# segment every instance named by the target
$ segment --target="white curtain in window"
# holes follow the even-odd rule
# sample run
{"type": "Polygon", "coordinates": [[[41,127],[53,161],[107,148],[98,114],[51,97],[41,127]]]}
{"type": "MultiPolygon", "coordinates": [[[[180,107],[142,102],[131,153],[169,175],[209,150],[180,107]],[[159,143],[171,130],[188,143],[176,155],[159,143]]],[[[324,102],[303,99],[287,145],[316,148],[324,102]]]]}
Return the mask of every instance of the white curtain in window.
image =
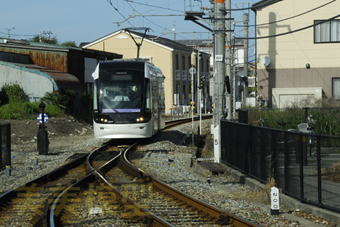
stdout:
{"type": "Polygon", "coordinates": [[[340,78],[338,79],[333,79],[333,97],[338,100],[340,100],[340,78]]]}
{"type": "Polygon", "coordinates": [[[321,40],[319,41],[324,42],[329,42],[330,40],[330,21],[326,21],[328,22],[325,22],[319,25],[321,25],[321,40]]]}
{"type": "MultiPolygon", "coordinates": [[[[315,38],[315,42],[321,42],[321,25],[319,24],[315,26],[314,29],[315,38]]],[[[316,23],[318,23],[317,21],[316,23]]]]}
{"type": "Polygon", "coordinates": [[[336,20],[332,21],[331,22],[331,41],[334,42],[340,41],[340,21],[336,20]]]}

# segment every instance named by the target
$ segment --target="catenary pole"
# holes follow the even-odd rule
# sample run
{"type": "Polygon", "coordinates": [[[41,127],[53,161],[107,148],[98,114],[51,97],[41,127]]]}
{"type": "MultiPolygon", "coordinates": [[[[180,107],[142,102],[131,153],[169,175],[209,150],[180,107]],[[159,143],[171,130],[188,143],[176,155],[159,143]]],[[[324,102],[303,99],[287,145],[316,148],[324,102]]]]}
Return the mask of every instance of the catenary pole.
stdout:
{"type": "Polygon", "coordinates": [[[202,89],[200,85],[201,81],[201,65],[200,63],[201,59],[200,52],[201,51],[197,50],[197,96],[198,94],[197,101],[197,108],[199,116],[199,135],[203,134],[202,133],[202,110],[201,108],[202,104],[202,98],[201,100],[202,94],[202,89]]]}
{"type": "MultiPolygon", "coordinates": [[[[248,89],[247,83],[248,79],[248,49],[249,43],[248,39],[245,39],[244,40],[244,75],[243,90],[242,107],[246,107],[247,103],[248,89]]],[[[249,20],[249,15],[248,13],[244,13],[243,15],[244,33],[244,37],[248,38],[247,37],[249,36],[249,26],[248,28],[249,20]]]]}
{"type": "Polygon", "coordinates": [[[230,93],[229,98],[226,102],[227,114],[227,119],[232,119],[234,114],[234,105],[233,105],[235,97],[234,96],[234,91],[235,89],[233,85],[234,85],[234,79],[231,66],[232,64],[231,47],[232,49],[231,38],[231,10],[230,12],[231,6],[231,0],[225,0],[225,8],[227,13],[225,17],[226,18],[225,22],[226,30],[226,41],[225,46],[226,46],[225,50],[226,58],[226,74],[229,78],[230,88],[230,93]]]}
{"type": "Polygon", "coordinates": [[[214,162],[220,162],[221,156],[221,137],[220,139],[221,125],[220,127],[221,122],[223,107],[223,97],[225,69],[225,20],[224,22],[225,16],[225,0],[215,0],[215,9],[214,13],[215,21],[214,19],[215,25],[215,54],[214,65],[215,65],[214,74],[214,129],[213,133],[214,137],[214,162]]]}

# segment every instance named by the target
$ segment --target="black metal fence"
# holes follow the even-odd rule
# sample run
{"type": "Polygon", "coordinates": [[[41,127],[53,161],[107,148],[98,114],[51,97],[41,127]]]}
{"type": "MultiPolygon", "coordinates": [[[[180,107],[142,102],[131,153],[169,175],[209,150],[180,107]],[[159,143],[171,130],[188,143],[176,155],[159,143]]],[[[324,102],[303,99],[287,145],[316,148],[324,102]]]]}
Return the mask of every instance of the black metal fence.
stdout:
{"type": "Polygon", "coordinates": [[[227,164],[264,183],[271,177],[275,179],[277,187],[281,188],[283,192],[301,201],[322,207],[333,211],[340,212],[340,137],[303,133],[295,131],[287,131],[255,126],[222,120],[221,125],[221,159],[223,163],[227,164]]]}
{"type": "Polygon", "coordinates": [[[11,164],[11,141],[10,124],[8,123],[1,124],[0,122],[0,170],[6,166],[10,166],[11,164]]]}

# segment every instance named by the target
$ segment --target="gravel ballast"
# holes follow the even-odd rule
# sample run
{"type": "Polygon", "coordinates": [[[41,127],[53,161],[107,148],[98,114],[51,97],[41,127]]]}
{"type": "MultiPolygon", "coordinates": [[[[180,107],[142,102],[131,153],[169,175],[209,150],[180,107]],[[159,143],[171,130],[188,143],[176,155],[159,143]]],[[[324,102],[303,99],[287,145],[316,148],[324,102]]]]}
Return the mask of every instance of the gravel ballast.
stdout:
{"type": "MultiPolygon", "coordinates": [[[[337,226],[321,218],[297,210],[289,210],[283,207],[280,210],[282,214],[275,216],[270,215],[270,206],[268,200],[268,192],[264,190],[255,190],[248,186],[241,183],[226,172],[218,175],[211,175],[200,166],[198,162],[193,160],[197,149],[189,145],[182,145],[189,140],[188,136],[192,130],[191,123],[187,125],[164,133],[157,137],[154,143],[139,147],[138,158],[133,160],[136,165],[151,175],[169,184],[177,189],[209,204],[246,219],[267,226],[337,226]]],[[[19,130],[12,130],[12,176],[6,176],[4,171],[0,171],[0,192],[11,190],[53,170],[68,161],[70,157],[76,153],[87,153],[100,146],[106,140],[98,140],[93,137],[92,127],[85,123],[80,123],[71,118],[65,120],[57,119],[49,123],[50,137],[49,155],[39,155],[36,149],[36,124],[27,123],[30,127],[33,135],[29,136],[19,130]],[[57,128],[57,124],[64,124],[68,127],[57,128]],[[19,136],[20,132],[26,135],[19,136]]],[[[203,134],[207,134],[210,129],[210,121],[203,121],[203,134]]],[[[208,156],[212,149],[208,147],[208,156]]],[[[197,132],[197,124],[194,125],[197,132]]]]}

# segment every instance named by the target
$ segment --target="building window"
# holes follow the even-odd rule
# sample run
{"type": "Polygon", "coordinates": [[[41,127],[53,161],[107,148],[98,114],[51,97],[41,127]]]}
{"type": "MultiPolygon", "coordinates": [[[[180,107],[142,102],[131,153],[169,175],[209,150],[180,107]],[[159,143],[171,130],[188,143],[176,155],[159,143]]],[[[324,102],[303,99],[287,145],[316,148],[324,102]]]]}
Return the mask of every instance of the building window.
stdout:
{"type": "Polygon", "coordinates": [[[336,100],[340,100],[340,78],[332,78],[332,86],[333,96],[336,100]]]}
{"type": "Polygon", "coordinates": [[[182,70],[185,70],[186,68],[185,59],[185,55],[183,55],[182,58],[182,70]]]}
{"type": "Polygon", "coordinates": [[[340,20],[334,20],[326,21],[320,24],[317,23],[319,23],[323,21],[324,20],[316,20],[315,19],[314,24],[319,24],[314,27],[314,42],[317,43],[325,43],[340,42],[340,20]]]}

